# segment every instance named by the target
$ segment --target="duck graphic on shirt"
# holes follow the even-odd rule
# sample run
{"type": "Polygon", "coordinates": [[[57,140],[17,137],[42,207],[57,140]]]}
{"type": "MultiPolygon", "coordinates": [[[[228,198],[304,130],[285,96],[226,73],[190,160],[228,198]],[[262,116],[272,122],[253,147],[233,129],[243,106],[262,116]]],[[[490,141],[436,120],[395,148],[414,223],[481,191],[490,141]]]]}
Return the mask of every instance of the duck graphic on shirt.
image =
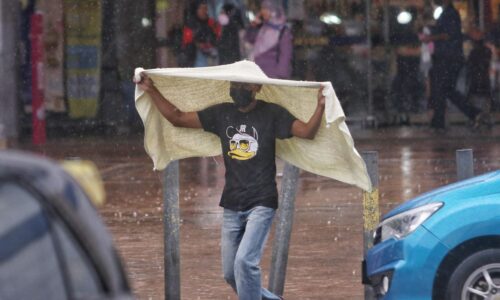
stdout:
{"type": "Polygon", "coordinates": [[[240,160],[247,160],[251,159],[256,156],[259,147],[258,142],[258,133],[256,129],[252,126],[252,135],[247,133],[247,125],[240,125],[239,130],[232,126],[226,127],[226,134],[229,139],[229,149],[228,156],[233,159],[240,160]]]}

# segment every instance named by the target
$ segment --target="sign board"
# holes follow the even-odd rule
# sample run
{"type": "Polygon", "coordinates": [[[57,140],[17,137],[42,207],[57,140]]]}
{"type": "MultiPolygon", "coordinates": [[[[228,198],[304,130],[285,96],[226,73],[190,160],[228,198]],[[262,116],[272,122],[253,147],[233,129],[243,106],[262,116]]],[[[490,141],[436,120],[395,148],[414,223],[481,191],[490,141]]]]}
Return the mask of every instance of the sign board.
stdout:
{"type": "Polygon", "coordinates": [[[101,30],[102,26],[101,13],[101,0],[64,0],[65,29],[66,49],[65,47],[66,61],[66,91],[69,107],[69,116],[72,118],[93,118],[97,116],[100,85],[101,49],[101,30]]]}

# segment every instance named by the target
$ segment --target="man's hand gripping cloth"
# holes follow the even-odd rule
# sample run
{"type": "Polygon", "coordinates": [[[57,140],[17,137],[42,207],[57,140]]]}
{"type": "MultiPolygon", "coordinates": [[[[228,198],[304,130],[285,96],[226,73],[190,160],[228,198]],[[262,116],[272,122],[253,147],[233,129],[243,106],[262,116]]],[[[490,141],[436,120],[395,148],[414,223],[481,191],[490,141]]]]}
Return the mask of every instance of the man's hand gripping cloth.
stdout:
{"type": "MultiPolygon", "coordinates": [[[[194,68],[136,69],[136,76],[143,72],[151,78],[160,92],[170,101],[182,111],[198,111],[215,104],[232,101],[229,95],[229,81],[263,84],[262,90],[256,95],[258,99],[279,104],[284,107],[300,120],[307,122],[316,108],[318,88],[325,86],[323,92],[326,99],[325,118],[314,140],[295,138],[284,140],[277,140],[277,156],[286,161],[304,170],[357,186],[366,191],[371,191],[371,185],[365,164],[355,147],[345,120],[345,116],[334,90],[330,82],[315,82],[272,79],[267,77],[257,65],[249,61],[242,61],[232,64],[212,67],[194,68]]],[[[136,107],[145,127],[145,149],[152,159],[156,170],[163,170],[170,161],[191,157],[212,156],[221,155],[220,141],[217,136],[199,129],[176,128],[165,119],[157,109],[147,93],[136,87],[135,96],[136,107]]]]}

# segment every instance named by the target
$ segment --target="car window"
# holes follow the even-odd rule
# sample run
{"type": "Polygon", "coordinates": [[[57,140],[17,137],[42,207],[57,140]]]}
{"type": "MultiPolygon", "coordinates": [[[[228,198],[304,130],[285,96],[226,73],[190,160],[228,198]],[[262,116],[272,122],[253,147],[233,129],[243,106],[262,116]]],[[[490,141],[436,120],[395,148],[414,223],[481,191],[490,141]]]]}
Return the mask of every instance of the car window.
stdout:
{"type": "Polygon", "coordinates": [[[47,217],[38,201],[33,195],[14,182],[0,183],[0,299],[4,300],[31,299],[67,299],[67,293],[53,241],[50,234],[50,224],[47,217]]]}

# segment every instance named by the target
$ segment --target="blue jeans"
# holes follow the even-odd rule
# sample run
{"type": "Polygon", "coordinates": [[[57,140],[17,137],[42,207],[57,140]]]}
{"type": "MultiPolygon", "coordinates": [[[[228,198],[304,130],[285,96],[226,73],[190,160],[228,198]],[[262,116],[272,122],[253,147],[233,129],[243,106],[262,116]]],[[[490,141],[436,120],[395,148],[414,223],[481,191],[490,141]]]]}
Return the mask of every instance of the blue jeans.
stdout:
{"type": "Polygon", "coordinates": [[[247,211],[233,211],[228,209],[224,209],[222,232],[222,261],[224,277],[238,295],[239,300],[279,300],[280,298],[266,289],[262,288],[260,262],[276,209],[261,206],[257,206],[247,211]]]}

